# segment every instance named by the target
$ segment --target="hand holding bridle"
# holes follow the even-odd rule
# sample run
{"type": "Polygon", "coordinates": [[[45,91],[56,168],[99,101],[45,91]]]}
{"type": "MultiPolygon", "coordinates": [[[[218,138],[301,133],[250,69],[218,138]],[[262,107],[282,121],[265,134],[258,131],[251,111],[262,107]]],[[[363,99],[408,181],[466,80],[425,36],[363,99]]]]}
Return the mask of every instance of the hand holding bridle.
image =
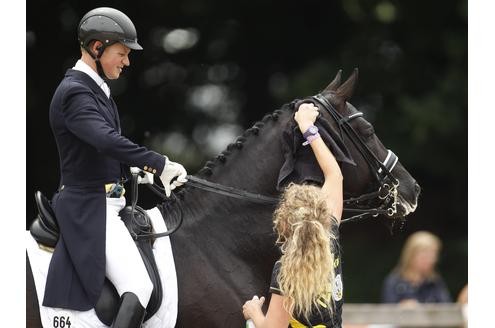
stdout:
{"type": "Polygon", "coordinates": [[[302,134],[303,133],[314,123],[319,114],[318,107],[311,103],[302,103],[299,107],[294,116],[295,121],[297,122],[302,134]]]}

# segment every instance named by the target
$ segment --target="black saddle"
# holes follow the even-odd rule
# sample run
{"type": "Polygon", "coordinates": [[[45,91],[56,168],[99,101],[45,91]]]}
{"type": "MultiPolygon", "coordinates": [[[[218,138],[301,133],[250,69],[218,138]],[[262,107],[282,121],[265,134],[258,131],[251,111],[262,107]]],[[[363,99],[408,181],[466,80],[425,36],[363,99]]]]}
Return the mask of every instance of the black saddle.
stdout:
{"type": "Polygon", "coordinates": [[[59,233],[59,228],[52,208],[48,199],[38,190],[35,194],[35,198],[38,211],[38,215],[34,221],[31,225],[30,230],[31,234],[37,242],[49,247],[54,248],[57,242],[59,233]]]}
{"type": "MultiPolygon", "coordinates": [[[[137,205],[133,216],[132,214],[132,207],[127,205],[119,214],[135,241],[154,287],[151,297],[146,309],[145,321],[155,314],[161,304],[163,295],[161,282],[158,270],[152,250],[152,242],[148,239],[138,239],[136,237],[142,234],[148,234],[152,232],[152,228],[150,220],[145,211],[137,205]]],[[[38,210],[38,215],[30,227],[30,232],[34,239],[40,244],[51,248],[55,248],[60,233],[55,214],[51,206],[50,202],[40,191],[36,191],[35,196],[36,203],[38,210]]],[[[110,326],[118,310],[120,297],[112,283],[105,277],[103,289],[95,308],[96,313],[99,319],[106,325],[110,326]]]]}

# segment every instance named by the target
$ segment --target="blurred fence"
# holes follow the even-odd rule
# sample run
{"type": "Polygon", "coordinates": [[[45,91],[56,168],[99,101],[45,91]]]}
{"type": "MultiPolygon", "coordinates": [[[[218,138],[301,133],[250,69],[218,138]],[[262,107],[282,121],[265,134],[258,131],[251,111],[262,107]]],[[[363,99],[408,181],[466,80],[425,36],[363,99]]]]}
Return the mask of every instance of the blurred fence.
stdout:
{"type": "Polygon", "coordinates": [[[454,303],[450,304],[422,304],[412,307],[399,306],[395,304],[344,304],[343,309],[343,320],[345,327],[355,328],[360,327],[375,328],[410,327],[408,328],[419,327],[432,327],[454,328],[464,327],[465,323],[463,313],[463,307],[457,304],[454,303]]]}

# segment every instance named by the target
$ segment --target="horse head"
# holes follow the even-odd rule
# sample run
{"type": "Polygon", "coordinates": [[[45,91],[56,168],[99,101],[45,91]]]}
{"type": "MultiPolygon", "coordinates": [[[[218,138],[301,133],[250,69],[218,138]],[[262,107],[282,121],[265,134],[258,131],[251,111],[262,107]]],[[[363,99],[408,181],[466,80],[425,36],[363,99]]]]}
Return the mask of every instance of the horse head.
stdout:
{"type": "MultiPolygon", "coordinates": [[[[342,138],[350,153],[355,165],[343,164],[343,168],[345,197],[356,197],[360,195],[373,193],[384,186],[393,189],[396,193],[391,201],[395,202],[393,211],[389,211],[386,217],[391,218],[402,218],[413,212],[416,208],[420,191],[420,187],[416,181],[398,160],[394,153],[386,148],[375,133],[374,128],[352,104],[348,102],[354,91],[358,77],[358,69],[356,68],[349,78],[341,84],[341,70],[339,70],[334,79],[320,94],[321,100],[315,102],[320,108],[321,115],[330,122],[332,126],[342,138]],[[330,111],[322,108],[329,104],[330,110],[335,110],[334,116],[330,111]]],[[[367,202],[373,202],[370,198],[367,202]]]]}
{"type": "MultiPolygon", "coordinates": [[[[199,174],[207,174],[209,180],[237,188],[253,191],[259,194],[278,195],[283,187],[291,182],[323,184],[323,175],[310,148],[301,146],[303,138],[293,118],[294,112],[302,102],[312,102],[320,108],[320,116],[315,123],[320,129],[320,133],[341,166],[344,178],[344,220],[374,216],[390,219],[404,218],[416,209],[420,188],[415,180],[398,160],[398,157],[384,146],[375,133],[374,128],[352,104],[348,102],[352,95],[357,81],[358,71],[357,68],[345,82],[341,83],[341,69],[337,74],[333,81],[318,95],[295,101],[267,115],[241,136],[213,161],[208,162],[199,174]],[[232,150],[245,148],[232,156],[232,150]]],[[[396,220],[387,220],[392,224],[396,220]]]]}

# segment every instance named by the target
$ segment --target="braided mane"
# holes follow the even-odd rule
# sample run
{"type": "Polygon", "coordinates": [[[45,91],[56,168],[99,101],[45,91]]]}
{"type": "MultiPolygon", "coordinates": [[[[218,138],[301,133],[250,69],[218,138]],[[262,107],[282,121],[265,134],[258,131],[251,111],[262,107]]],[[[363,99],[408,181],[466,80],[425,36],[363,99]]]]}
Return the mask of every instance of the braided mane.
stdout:
{"type": "Polygon", "coordinates": [[[288,104],[283,105],[281,109],[277,109],[271,113],[266,114],[260,121],[256,122],[253,126],[245,130],[242,135],[238,136],[235,141],[231,143],[218,155],[207,161],[203,167],[198,171],[198,175],[204,177],[211,176],[213,168],[219,164],[223,164],[227,161],[228,157],[232,154],[234,150],[241,150],[245,141],[249,138],[253,136],[257,136],[266,123],[270,121],[277,121],[281,113],[286,110],[293,108],[293,102],[288,104]]]}

